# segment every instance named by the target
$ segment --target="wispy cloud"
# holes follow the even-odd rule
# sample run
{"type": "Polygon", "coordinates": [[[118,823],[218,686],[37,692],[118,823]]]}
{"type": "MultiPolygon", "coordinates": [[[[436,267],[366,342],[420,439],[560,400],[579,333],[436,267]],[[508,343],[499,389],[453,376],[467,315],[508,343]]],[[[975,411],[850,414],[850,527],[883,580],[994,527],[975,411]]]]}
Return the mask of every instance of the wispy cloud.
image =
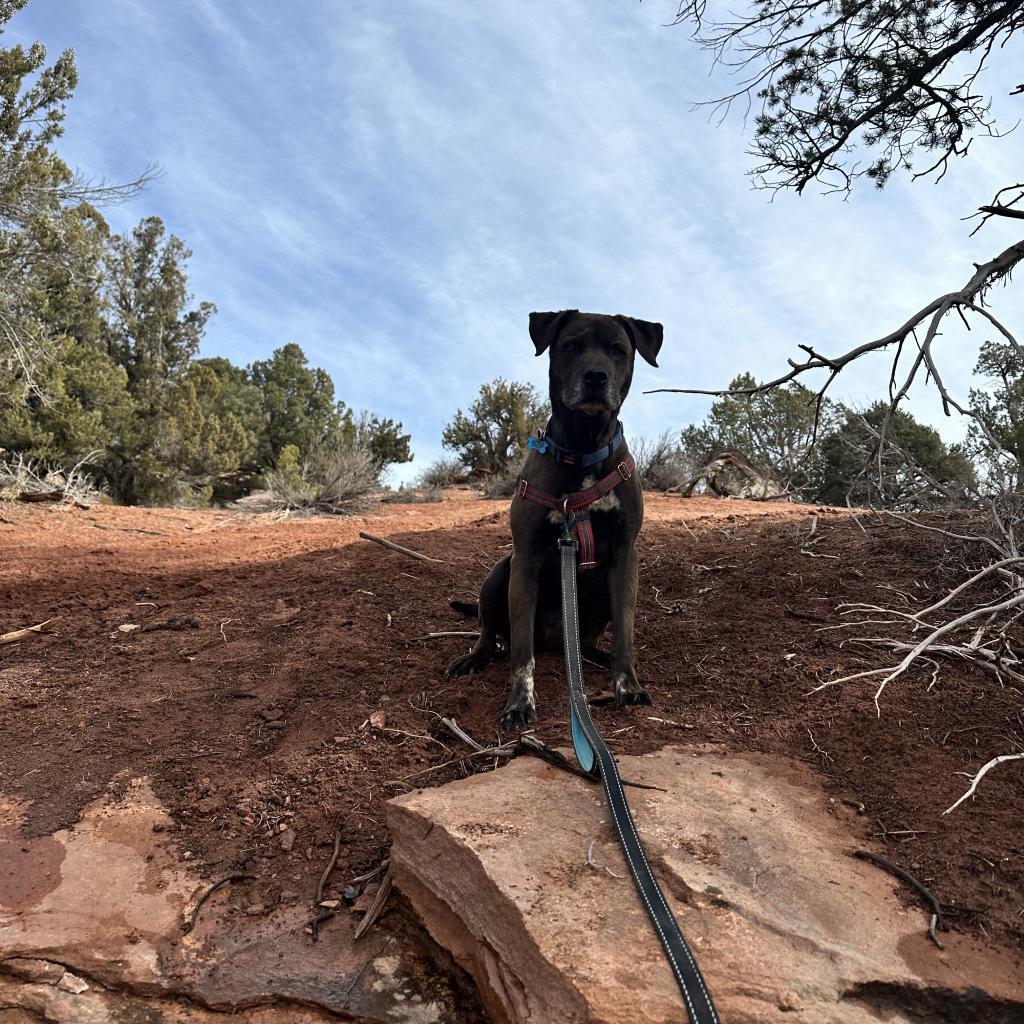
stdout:
{"type": "MultiPolygon", "coordinates": [[[[1021,160],[1017,138],[981,144],[938,185],[895,182],[883,193],[861,191],[849,202],[815,196],[769,198],[749,188],[743,124],[735,117],[718,127],[688,105],[725,87],[707,78],[708,61],[682,30],[665,28],[675,5],[656,2],[635,7],[612,1],[483,5],[467,0],[335,0],[287,7],[264,0],[225,5],[206,0],[147,6],[124,0],[37,0],[14,22],[14,36],[77,49],[82,80],[61,150],[83,170],[113,179],[129,177],[152,159],[163,164],[164,177],[133,206],[110,211],[115,229],[126,229],[144,213],[157,213],[194,248],[191,278],[197,296],[217,301],[220,312],[208,331],[206,349],[246,363],[293,339],[332,374],[345,401],[402,419],[413,433],[418,467],[438,454],[441,426],[486,380],[500,374],[544,384],[544,366],[533,359],[525,328],[529,310],[570,307],[629,313],[666,323],[663,368],[640,370],[637,385],[718,386],[742,370],[773,377],[802,340],[832,351],[886,331],[1012,239],[1001,224],[972,239],[958,219],[987,198],[1021,160]]],[[[709,403],[697,398],[634,395],[626,419],[632,432],[653,434],[700,417],[709,403]]],[[[879,361],[840,378],[837,396],[866,401],[884,390],[888,369],[879,361]]],[[[979,338],[966,342],[961,334],[942,339],[952,378],[967,380],[979,338]]],[[[921,394],[914,409],[934,423],[942,419],[933,394],[921,394]]],[[[998,301],[1019,322],[1024,302],[1007,291],[998,301]]]]}

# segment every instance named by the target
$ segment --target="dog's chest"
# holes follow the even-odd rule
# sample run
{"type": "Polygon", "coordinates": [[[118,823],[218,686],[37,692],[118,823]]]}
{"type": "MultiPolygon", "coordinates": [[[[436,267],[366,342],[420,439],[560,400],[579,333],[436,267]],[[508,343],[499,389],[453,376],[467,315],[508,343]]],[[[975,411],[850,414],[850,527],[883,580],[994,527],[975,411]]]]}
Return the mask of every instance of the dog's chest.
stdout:
{"type": "MultiPolygon", "coordinates": [[[[591,514],[592,518],[597,514],[605,512],[615,512],[621,509],[621,501],[614,489],[587,506],[587,511],[591,514]]],[[[564,513],[560,510],[553,509],[548,514],[548,521],[554,525],[561,526],[564,521],[564,513]]],[[[583,481],[579,490],[587,490],[597,482],[593,475],[589,475],[583,481]]],[[[565,498],[564,494],[559,497],[565,498]]]]}

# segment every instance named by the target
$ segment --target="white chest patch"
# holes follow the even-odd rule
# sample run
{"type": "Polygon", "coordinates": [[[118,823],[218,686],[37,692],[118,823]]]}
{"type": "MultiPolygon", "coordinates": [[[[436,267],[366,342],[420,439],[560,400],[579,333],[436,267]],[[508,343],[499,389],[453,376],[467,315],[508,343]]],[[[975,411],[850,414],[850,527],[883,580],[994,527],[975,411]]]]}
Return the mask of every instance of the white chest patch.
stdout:
{"type": "MultiPolygon", "coordinates": [[[[589,511],[610,511],[620,507],[620,501],[614,489],[587,507],[589,511]]],[[[551,510],[548,514],[548,521],[556,525],[562,525],[565,515],[559,510],[551,510]]],[[[596,478],[592,475],[588,475],[583,482],[579,490],[585,490],[592,486],[596,483],[596,478]]]]}

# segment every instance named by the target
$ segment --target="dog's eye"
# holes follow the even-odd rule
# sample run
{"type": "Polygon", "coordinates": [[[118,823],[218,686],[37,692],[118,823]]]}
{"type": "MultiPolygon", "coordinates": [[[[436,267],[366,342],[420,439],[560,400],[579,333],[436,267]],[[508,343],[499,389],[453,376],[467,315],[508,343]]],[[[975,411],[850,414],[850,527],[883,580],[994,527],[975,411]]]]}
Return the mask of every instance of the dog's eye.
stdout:
{"type": "Polygon", "coordinates": [[[627,353],[625,349],[619,346],[614,346],[612,349],[612,355],[615,360],[621,361],[626,359],[627,353]]]}

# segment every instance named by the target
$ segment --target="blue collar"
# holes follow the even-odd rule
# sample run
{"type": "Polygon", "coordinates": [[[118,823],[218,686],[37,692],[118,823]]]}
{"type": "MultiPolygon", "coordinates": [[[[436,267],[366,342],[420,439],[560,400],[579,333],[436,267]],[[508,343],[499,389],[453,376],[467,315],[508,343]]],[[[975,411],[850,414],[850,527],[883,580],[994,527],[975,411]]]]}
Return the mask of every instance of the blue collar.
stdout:
{"type": "Polygon", "coordinates": [[[616,431],[608,444],[594,451],[587,453],[575,452],[560,445],[553,440],[549,432],[550,420],[546,428],[528,439],[527,448],[543,454],[550,449],[556,462],[586,468],[603,462],[611,456],[623,441],[624,435],[622,424],[618,423],[616,431]]]}

